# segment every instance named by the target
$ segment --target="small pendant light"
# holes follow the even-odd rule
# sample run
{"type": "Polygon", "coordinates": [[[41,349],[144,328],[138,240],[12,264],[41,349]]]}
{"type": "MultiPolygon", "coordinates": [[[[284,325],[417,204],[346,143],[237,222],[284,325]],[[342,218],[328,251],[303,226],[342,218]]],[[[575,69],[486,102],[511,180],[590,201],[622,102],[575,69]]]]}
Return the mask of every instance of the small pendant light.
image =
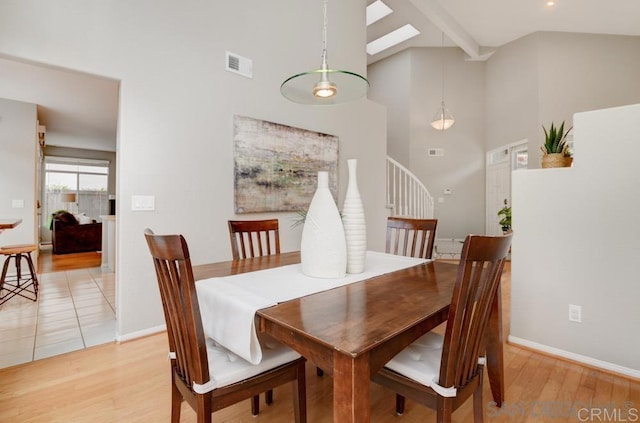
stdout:
{"type": "Polygon", "coordinates": [[[442,48],[441,52],[442,60],[442,89],[441,106],[436,112],[431,122],[431,125],[434,129],[442,131],[449,129],[456,122],[453,116],[450,112],[445,106],[444,97],[444,31],[442,34],[442,48]]]}
{"type": "Polygon", "coordinates": [[[347,71],[330,69],[327,64],[327,6],[328,0],[323,0],[323,13],[324,17],[323,26],[322,61],[321,68],[291,76],[282,83],[280,90],[283,96],[293,102],[309,105],[329,105],[342,103],[355,100],[362,97],[367,93],[369,86],[367,79],[355,73],[347,71]]]}

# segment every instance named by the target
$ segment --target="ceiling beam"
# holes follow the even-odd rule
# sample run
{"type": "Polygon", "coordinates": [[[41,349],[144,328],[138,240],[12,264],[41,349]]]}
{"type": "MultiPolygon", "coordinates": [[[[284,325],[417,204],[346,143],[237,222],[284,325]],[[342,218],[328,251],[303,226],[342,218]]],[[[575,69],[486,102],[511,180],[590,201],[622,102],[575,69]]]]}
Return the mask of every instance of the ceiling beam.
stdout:
{"type": "Polygon", "coordinates": [[[479,45],[473,38],[441,5],[438,0],[411,0],[409,1],[451,40],[463,50],[468,56],[468,60],[476,60],[483,61],[488,59],[493,53],[493,51],[483,54],[481,54],[479,45]]]}

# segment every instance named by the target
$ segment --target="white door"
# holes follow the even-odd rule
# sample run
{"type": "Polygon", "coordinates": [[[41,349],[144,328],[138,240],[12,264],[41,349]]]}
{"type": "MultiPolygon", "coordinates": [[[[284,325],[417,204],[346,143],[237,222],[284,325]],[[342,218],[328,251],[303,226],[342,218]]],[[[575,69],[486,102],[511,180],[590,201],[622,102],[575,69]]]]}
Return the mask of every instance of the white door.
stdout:
{"type": "Polygon", "coordinates": [[[485,230],[487,235],[501,235],[502,231],[497,213],[501,209],[506,205],[511,205],[511,175],[512,171],[527,168],[528,153],[527,146],[527,140],[523,140],[488,152],[486,162],[486,219],[485,230]]]}

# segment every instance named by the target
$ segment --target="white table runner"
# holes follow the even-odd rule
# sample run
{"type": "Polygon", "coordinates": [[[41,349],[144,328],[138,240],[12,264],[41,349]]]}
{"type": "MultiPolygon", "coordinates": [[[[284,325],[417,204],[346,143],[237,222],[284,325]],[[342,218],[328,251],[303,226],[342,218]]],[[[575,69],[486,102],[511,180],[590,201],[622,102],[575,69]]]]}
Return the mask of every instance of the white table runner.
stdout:
{"type": "Polygon", "coordinates": [[[347,274],[345,278],[333,279],[322,279],[305,276],[302,272],[300,264],[296,264],[224,277],[211,278],[198,281],[196,286],[202,321],[205,334],[246,360],[256,365],[262,360],[262,353],[255,329],[255,314],[257,310],[275,305],[282,302],[356,282],[413,266],[430,260],[419,259],[377,252],[367,251],[365,271],[359,274],[347,274]]]}

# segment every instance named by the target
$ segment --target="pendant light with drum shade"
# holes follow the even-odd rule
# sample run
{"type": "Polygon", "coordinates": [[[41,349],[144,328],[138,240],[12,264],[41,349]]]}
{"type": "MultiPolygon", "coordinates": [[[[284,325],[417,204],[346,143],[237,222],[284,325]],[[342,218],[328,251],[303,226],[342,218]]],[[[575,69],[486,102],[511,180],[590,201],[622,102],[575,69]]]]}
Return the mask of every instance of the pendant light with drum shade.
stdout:
{"type": "Polygon", "coordinates": [[[442,65],[442,90],[441,105],[434,116],[430,124],[435,129],[440,131],[444,131],[450,128],[455,123],[455,119],[448,109],[445,107],[444,96],[444,32],[442,32],[442,43],[441,47],[442,65]]]}
{"type": "Polygon", "coordinates": [[[324,17],[323,26],[322,57],[321,68],[291,76],[282,83],[280,90],[283,96],[289,100],[300,104],[311,105],[330,105],[348,102],[361,98],[367,93],[369,86],[368,80],[360,75],[349,71],[330,69],[327,63],[327,6],[328,0],[323,0],[323,13],[324,17]]]}

